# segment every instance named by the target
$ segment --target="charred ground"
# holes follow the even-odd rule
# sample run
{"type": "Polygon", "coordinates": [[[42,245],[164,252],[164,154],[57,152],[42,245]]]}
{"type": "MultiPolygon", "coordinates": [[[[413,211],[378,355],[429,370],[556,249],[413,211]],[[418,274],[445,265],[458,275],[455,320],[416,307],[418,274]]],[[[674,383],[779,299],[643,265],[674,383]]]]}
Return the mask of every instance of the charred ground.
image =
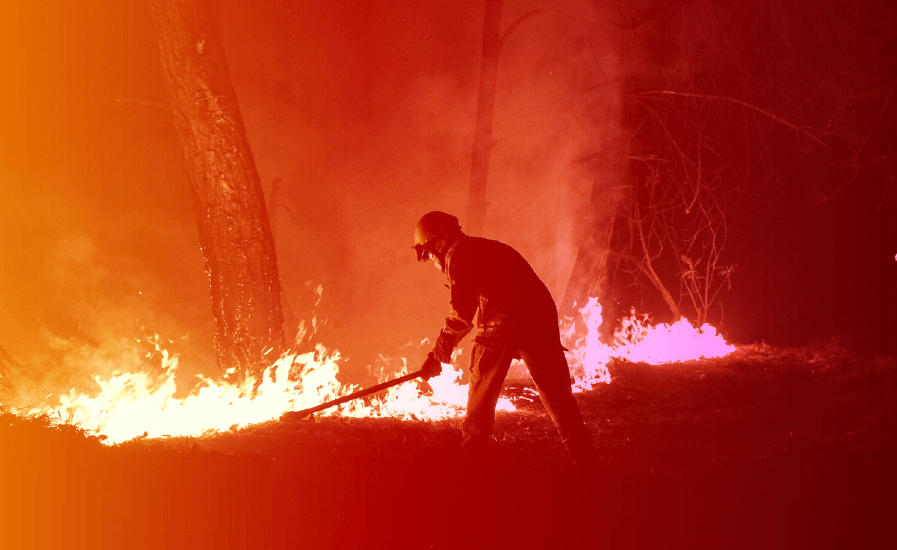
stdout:
{"type": "Polygon", "coordinates": [[[8,495],[0,519],[5,548],[514,548],[887,548],[897,537],[888,526],[896,512],[897,370],[893,357],[866,356],[833,343],[804,348],[743,347],[727,358],[657,366],[618,361],[610,365],[614,383],[577,396],[600,453],[596,466],[585,476],[568,463],[550,420],[518,383],[509,385],[508,392],[517,395],[518,412],[498,415],[494,452],[481,472],[461,471],[457,454],[459,420],[431,423],[385,419],[322,418],[293,424],[271,423],[211,437],[132,441],[109,449],[71,426],[52,426],[45,418],[25,419],[4,413],[0,422],[0,494],[8,495]]]}

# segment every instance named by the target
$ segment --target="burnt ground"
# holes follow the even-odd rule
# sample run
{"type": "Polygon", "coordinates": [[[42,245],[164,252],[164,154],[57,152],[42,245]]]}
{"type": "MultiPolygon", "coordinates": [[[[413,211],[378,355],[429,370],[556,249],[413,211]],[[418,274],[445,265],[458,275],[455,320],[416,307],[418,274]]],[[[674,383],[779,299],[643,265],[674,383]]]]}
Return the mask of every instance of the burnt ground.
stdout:
{"type": "Polygon", "coordinates": [[[494,449],[488,463],[473,471],[460,469],[457,452],[459,420],[432,423],[378,419],[323,418],[291,424],[274,422],[214,437],[135,441],[109,448],[69,426],[51,427],[45,419],[23,419],[4,413],[0,419],[0,548],[151,548],[155,549],[256,548],[701,548],[897,548],[897,443],[897,367],[893,358],[865,356],[833,344],[796,349],[749,346],[724,359],[655,366],[623,362],[612,363],[613,383],[577,396],[600,455],[589,472],[578,472],[569,462],[540,404],[524,397],[520,385],[508,385],[522,410],[498,416],[494,449]]]}

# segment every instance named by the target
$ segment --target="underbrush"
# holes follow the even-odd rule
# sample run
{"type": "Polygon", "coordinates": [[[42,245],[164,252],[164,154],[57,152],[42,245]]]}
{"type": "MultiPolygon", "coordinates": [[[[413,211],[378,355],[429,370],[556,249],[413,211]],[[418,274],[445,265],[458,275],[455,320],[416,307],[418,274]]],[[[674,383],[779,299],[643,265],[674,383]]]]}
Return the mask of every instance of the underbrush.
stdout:
{"type": "Polygon", "coordinates": [[[895,539],[889,526],[897,509],[894,504],[897,412],[897,368],[893,357],[862,356],[831,344],[802,348],[742,347],[726,358],[654,366],[617,360],[609,365],[613,382],[576,395],[598,450],[598,462],[585,473],[573,467],[540,403],[511,386],[519,411],[497,415],[494,445],[487,463],[463,470],[458,455],[460,419],[432,423],[326,417],[289,424],[271,422],[210,437],[137,440],[110,447],[75,427],[55,424],[45,417],[25,418],[0,412],[0,548],[478,548],[872,548],[893,546],[895,539]]]}

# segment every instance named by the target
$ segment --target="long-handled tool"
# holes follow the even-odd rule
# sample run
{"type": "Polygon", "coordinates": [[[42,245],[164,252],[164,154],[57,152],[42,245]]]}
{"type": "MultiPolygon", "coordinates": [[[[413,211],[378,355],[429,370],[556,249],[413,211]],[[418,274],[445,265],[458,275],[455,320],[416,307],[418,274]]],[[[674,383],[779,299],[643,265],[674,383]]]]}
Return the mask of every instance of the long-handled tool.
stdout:
{"type": "Polygon", "coordinates": [[[343,403],[369,395],[422,376],[423,369],[405,375],[400,377],[356,392],[309,408],[298,411],[292,411],[282,414],[280,418],[281,422],[289,422],[301,420],[314,413],[343,403]]]}

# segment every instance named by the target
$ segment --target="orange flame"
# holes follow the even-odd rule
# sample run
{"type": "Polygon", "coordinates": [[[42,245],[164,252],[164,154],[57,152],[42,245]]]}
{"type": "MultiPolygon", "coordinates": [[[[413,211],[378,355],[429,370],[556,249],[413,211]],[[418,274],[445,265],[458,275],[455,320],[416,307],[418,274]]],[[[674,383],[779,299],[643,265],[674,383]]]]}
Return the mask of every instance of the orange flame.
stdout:
{"type": "MultiPolygon", "coordinates": [[[[139,437],[196,436],[242,427],[278,418],[284,412],[301,410],[356,391],[356,386],[338,382],[340,354],[319,344],[313,352],[285,354],[266,370],[260,384],[251,376],[238,383],[218,381],[200,375],[201,387],[183,400],[175,397],[178,357],[163,349],[157,337],[152,341],[161,358],[163,373],[156,375],[140,372],[118,374],[106,380],[94,377],[101,391],[94,397],[72,390],[60,397],[58,406],[41,406],[30,413],[44,413],[106,437],[107,443],[116,443],[139,437]]],[[[707,325],[696,331],[684,318],[672,325],[648,326],[633,314],[616,333],[614,347],[601,343],[598,330],[602,322],[600,304],[593,297],[580,311],[586,334],[571,343],[571,370],[574,375],[574,391],[586,391],[596,384],[612,382],[606,363],[614,357],[656,364],[702,357],[718,357],[736,349],[724,341],[713,326],[707,325]]],[[[459,373],[450,365],[444,365],[443,374],[428,381],[433,393],[425,393],[420,384],[408,383],[390,388],[386,393],[369,400],[357,400],[323,411],[323,415],[336,414],[353,417],[391,417],[432,421],[461,416],[466,406],[467,386],[461,384],[459,373]]],[[[507,411],[516,410],[510,400],[502,398],[497,409],[507,411]]],[[[569,341],[573,336],[575,325],[568,322],[562,334],[569,341]]],[[[406,364],[400,375],[408,372],[406,364]]]]}
{"type": "MultiPolygon", "coordinates": [[[[262,381],[253,392],[257,379],[249,375],[240,383],[218,381],[202,376],[200,389],[183,399],[175,398],[178,357],[163,349],[156,338],[155,346],[161,357],[163,373],[156,376],[143,372],[117,374],[108,379],[94,378],[101,391],[94,397],[72,390],[60,397],[58,405],[34,409],[31,414],[44,413],[106,437],[107,442],[116,443],[139,437],[195,436],[238,428],[278,418],[284,412],[304,409],[358,390],[358,386],[341,384],[337,379],[340,357],[338,352],[330,352],[320,344],[315,351],[302,354],[285,354],[263,373],[262,381]],[[299,372],[298,379],[289,377],[290,371],[299,372]]],[[[433,394],[425,394],[417,384],[408,383],[391,388],[383,395],[368,401],[351,401],[319,413],[325,415],[338,414],[351,417],[396,417],[405,419],[438,420],[462,415],[466,404],[466,386],[460,385],[459,374],[449,365],[444,365],[443,374],[428,380],[433,394]]],[[[508,411],[516,410],[510,400],[502,398],[497,409],[508,411]]],[[[405,366],[400,374],[408,373],[405,366]]]]}
{"type": "MultiPolygon", "coordinates": [[[[622,320],[620,328],[615,331],[613,347],[600,342],[599,328],[602,324],[601,307],[596,298],[590,298],[588,302],[580,311],[586,330],[586,335],[573,342],[571,366],[574,374],[574,391],[579,392],[591,389],[594,384],[612,382],[606,365],[611,358],[619,358],[656,365],[702,358],[722,357],[735,350],[735,346],[728,344],[711,324],[705,324],[697,330],[684,317],[671,325],[662,323],[655,326],[648,326],[645,318],[639,319],[634,312],[622,320]]],[[[575,328],[574,323],[567,323],[562,333],[568,339],[572,338],[575,328]]]]}

